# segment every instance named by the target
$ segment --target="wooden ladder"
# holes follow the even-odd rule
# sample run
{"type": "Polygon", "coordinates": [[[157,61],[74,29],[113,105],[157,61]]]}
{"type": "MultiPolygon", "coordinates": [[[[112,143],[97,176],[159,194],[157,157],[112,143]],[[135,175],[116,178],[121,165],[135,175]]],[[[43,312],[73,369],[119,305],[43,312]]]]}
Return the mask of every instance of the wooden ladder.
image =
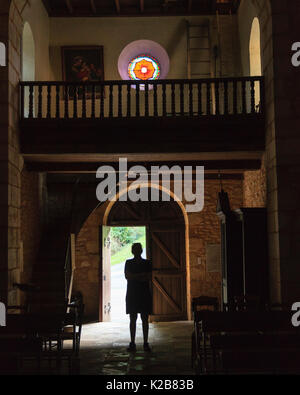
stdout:
{"type": "Polygon", "coordinates": [[[209,23],[201,24],[191,24],[187,19],[186,23],[187,29],[187,69],[188,79],[210,78],[211,76],[210,42],[209,23]]]}

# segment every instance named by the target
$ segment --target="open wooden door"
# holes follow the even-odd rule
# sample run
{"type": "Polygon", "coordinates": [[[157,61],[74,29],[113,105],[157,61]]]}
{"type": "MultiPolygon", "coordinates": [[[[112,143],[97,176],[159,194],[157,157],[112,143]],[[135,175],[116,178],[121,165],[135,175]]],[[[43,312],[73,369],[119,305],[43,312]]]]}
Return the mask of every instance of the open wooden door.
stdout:
{"type": "Polygon", "coordinates": [[[101,286],[100,305],[100,321],[107,322],[111,320],[110,314],[111,308],[111,264],[110,260],[111,256],[110,241],[110,226],[102,226],[102,267],[101,280],[102,288],[101,286]]]}
{"type": "Polygon", "coordinates": [[[187,319],[186,292],[186,276],[185,253],[185,241],[184,226],[176,224],[170,224],[169,226],[155,225],[151,224],[149,228],[149,234],[150,238],[149,242],[150,246],[151,259],[153,268],[152,282],[153,292],[153,314],[150,321],[170,321],[183,320],[187,319]]]}

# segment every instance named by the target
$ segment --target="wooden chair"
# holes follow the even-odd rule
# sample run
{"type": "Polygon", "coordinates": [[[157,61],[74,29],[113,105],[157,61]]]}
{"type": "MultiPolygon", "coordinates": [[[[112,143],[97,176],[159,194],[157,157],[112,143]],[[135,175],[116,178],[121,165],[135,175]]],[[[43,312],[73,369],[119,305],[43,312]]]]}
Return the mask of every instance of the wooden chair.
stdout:
{"type": "Polygon", "coordinates": [[[37,332],[32,328],[28,314],[7,314],[6,327],[0,327],[0,364],[1,368],[0,370],[2,374],[7,373],[15,374],[20,373],[26,360],[32,360],[36,362],[36,367],[38,372],[40,371],[42,350],[42,341],[37,338],[37,332]]]}
{"type": "MultiPolygon", "coordinates": [[[[296,349],[300,350],[300,332],[299,328],[292,328],[290,320],[290,312],[276,311],[268,312],[240,311],[234,312],[217,312],[202,318],[198,325],[199,330],[202,341],[199,354],[201,355],[199,372],[204,373],[211,372],[216,373],[218,369],[226,372],[237,369],[239,358],[241,362],[240,370],[247,371],[247,356],[251,359],[248,366],[251,371],[259,355],[266,361],[266,371],[272,371],[273,368],[271,354],[286,356],[291,350],[296,349]],[[230,356],[232,356],[232,366],[230,362],[230,356]],[[268,366],[267,361],[271,361],[268,366]]],[[[280,366],[278,363],[276,369],[278,370],[280,366]]],[[[255,370],[258,374],[259,369],[255,370]]]]}
{"type": "Polygon", "coordinates": [[[204,311],[219,311],[219,303],[217,298],[215,297],[204,296],[200,296],[192,299],[192,309],[194,321],[194,330],[192,334],[191,345],[191,363],[193,368],[195,362],[199,348],[200,334],[199,336],[198,324],[199,320],[204,316],[197,312],[204,311]]]}

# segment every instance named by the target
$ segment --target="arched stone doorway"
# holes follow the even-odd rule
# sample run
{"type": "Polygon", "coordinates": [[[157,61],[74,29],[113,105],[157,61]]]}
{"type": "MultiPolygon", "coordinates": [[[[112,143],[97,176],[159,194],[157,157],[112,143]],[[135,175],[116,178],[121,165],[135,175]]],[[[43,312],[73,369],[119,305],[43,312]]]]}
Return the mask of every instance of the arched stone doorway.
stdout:
{"type": "Polygon", "coordinates": [[[153,314],[150,321],[168,321],[185,320],[190,318],[190,287],[188,241],[188,220],[182,203],[175,200],[174,195],[166,191],[160,191],[160,201],[156,202],[139,202],[122,201],[118,200],[109,204],[104,214],[102,232],[100,232],[102,240],[100,257],[100,265],[102,265],[102,272],[100,288],[100,302],[99,321],[110,321],[108,306],[110,296],[110,266],[108,248],[108,226],[146,226],[147,242],[147,258],[151,259],[153,267],[152,287],[153,293],[153,314]]]}

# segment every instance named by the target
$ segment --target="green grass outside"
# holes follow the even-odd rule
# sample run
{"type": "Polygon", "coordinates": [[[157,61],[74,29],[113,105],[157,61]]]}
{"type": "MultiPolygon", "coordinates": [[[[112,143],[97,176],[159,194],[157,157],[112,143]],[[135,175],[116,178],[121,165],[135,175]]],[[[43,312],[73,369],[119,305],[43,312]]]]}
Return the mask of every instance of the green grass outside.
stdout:
{"type": "MultiPolygon", "coordinates": [[[[131,248],[132,244],[130,243],[121,248],[118,252],[111,256],[111,266],[125,262],[128,259],[132,258],[131,248]]],[[[146,239],[145,235],[135,241],[135,243],[141,243],[143,247],[143,249],[145,249],[146,243],[146,239]]]]}

